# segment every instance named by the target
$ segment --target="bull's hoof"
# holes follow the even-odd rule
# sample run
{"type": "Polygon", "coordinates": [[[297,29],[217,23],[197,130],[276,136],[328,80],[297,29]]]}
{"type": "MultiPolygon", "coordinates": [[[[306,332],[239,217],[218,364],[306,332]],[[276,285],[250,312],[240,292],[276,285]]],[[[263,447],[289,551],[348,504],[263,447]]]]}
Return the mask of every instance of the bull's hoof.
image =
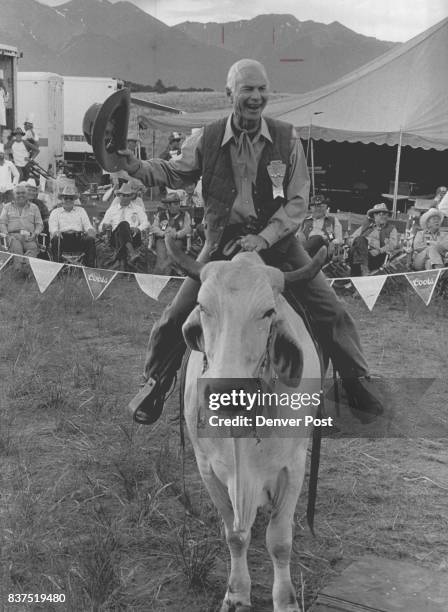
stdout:
{"type": "Polygon", "coordinates": [[[224,601],[220,610],[220,612],[254,612],[253,606],[249,605],[243,604],[239,602],[234,603],[226,599],[224,601]]]}

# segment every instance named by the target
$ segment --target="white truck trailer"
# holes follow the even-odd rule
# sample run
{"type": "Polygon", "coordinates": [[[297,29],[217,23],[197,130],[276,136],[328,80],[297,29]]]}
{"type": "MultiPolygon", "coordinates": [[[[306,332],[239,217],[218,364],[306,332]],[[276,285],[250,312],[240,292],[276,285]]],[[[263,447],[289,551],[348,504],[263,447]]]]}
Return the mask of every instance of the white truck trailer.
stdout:
{"type": "Polygon", "coordinates": [[[63,143],[64,107],[63,93],[64,89],[63,77],[55,73],[43,72],[18,72],[17,117],[17,125],[23,128],[25,120],[31,120],[39,138],[40,152],[35,161],[46,170],[52,172],[56,171],[57,162],[63,160],[63,143]]]}
{"type": "Polygon", "coordinates": [[[122,82],[116,79],[100,77],[84,77],[64,76],[64,151],[66,160],[74,154],[92,153],[92,147],[85,141],[82,130],[82,124],[85,112],[93,103],[101,103],[117,89],[122,86],[122,82]]]}

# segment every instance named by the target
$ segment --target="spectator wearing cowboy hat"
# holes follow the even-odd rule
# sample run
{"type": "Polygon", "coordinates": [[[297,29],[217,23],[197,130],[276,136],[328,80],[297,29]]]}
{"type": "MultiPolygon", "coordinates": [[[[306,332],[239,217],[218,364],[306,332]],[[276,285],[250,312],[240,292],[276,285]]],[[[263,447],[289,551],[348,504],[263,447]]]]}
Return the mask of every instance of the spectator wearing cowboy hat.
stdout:
{"type": "MultiPolygon", "coordinates": [[[[127,181],[123,181],[120,186],[120,187],[125,183],[129,185],[132,190],[133,196],[130,203],[141,207],[145,212],[145,208],[143,200],[141,196],[142,191],[144,191],[144,187],[142,183],[137,179],[130,179],[127,181]]],[[[111,202],[110,207],[120,208],[121,203],[122,199],[118,193],[118,188],[115,192],[115,196],[111,202]]]]}
{"type": "Polygon", "coordinates": [[[135,203],[135,193],[132,187],[129,183],[123,183],[117,193],[121,201],[118,206],[111,204],[107,210],[99,227],[99,231],[103,231],[111,230],[110,246],[116,250],[113,259],[108,263],[113,264],[119,260],[132,265],[136,262],[140,255],[137,249],[142,245],[141,232],[149,227],[149,222],[145,210],[139,204],[135,203]]]}
{"type": "Polygon", "coordinates": [[[154,273],[159,274],[170,274],[173,266],[173,263],[166,249],[164,240],[166,231],[169,227],[175,230],[175,238],[178,246],[185,249],[185,239],[191,231],[191,218],[188,212],[180,209],[181,203],[179,193],[174,192],[161,199],[166,209],[160,211],[155,215],[153,223],[151,227],[151,232],[155,238],[155,249],[157,257],[154,273]]]}
{"type": "Polygon", "coordinates": [[[33,118],[30,116],[26,116],[24,123],[24,129],[25,133],[24,134],[23,139],[36,146],[39,147],[39,137],[34,127],[33,118]]]}
{"type": "Polygon", "coordinates": [[[17,169],[13,163],[5,158],[4,144],[0,143],[0,204],[13,201],[13,188],[19,183],[20,175],[17,169]]]}
{"type": "MultiPolygon", "coordinates": [[[[6,203],[0,216],[0,232],[7,234],[9,239],[9,252],[30,257],[37,257],[39,250],[37,242],[37,237],[42,231],[43,225],[39,209],[34,203],[29,202],[27,184],[21,181],[14,189],[14,202],[6,203]]],[[[17,261],[17,269],[21,268],[23,262],[17,261]]]]}
{"type": "Polygon", "coordinates": [[[50,213],[46,205],[38,196],[38,187],[34,178],[29,178],[26,182],[28,187],[28,191],[29,201],[32,202],[38,206],[42,219],[44,226],[44,232],[47,233],[48,231],[48,221],[50,213]]]}
{"type": "Polygon", "coordinates": [[[328,255],[331,256],[336,245],[342,244],[343,240],[343,236],[342,227],[338,219],[332,215],[328,214],[327,209],[329,203],[328,199],[321,195],[314,195],[310,201],[310,207],[311,213],[304,220],[300,229],[296,235],[301,241],[309,255],[314,256],[322,246],[326,246],[328,251],[328,255]]]}
{"type": "Polygon", "coordinates": [[[448,251],[448,232],[440,232],[440,227],[444,217],[443,212],[435,208],[431,208],[421,216],[420,221],[421,230],[416,233],[413,243],[413,266],[415,270],[420,270],[438,268],[444,267],[444,257],[448,251]]]}
{"type": "Polygon", "coordinates": [[[374,205],[367,213],[368,220],[356,230],[352,235],[353,240],[350,253],[351,272],[353,276],[364,276],[369,275],[370,271],[378,269],[384,262],[387,256],[393,253],[398,247],[399,243],[397,230],[390,220],[391,213],[384,202],[374,205]]]}
{"type": "Polygon", "coordinates": [[[80,251],[85,253],[86,257],[86,265],[94,268],[96,259],[95,231],[84,208],[80,206],[76,206],[75,203],[79,196],[77,189],[71,185],[66,185],[61,194],[62,205],[52,210],[49,217],[49,229],[51,240],[51,247],[56,261],[59,261],[64,248],[64,241],[71,245],[76,244],[80,251]]]}
{"type": "Polygon", "coordinates": [[[22,140],[25,133],[19,126],[12,132],[13,140],[11,144],[11,151],[14,163],[20,174],[20,180],[26,180],[27,176],[27,172],[26,168],[29,162],[37,156],[39,152],[39,148],[27,140],[22,140]]]}

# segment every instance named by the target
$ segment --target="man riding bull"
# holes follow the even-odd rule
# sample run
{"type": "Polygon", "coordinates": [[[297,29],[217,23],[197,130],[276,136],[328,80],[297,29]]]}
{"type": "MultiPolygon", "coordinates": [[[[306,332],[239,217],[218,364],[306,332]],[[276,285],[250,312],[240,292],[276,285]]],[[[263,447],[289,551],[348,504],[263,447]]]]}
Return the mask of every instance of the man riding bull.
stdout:
{"type": "MultiPolygon", "coordinates": [[[[302,146],[292,125],[262,115],[269,98],[269,83],[264,66],[257,61],[245,59],[237,62],[229,69],[226,90],[234,110],[228,117],[217,121],[194,133],[183,143],[181,155],[169,161],[157,159],[142,162],[127,151],[119,151],[129,174],[140,179],[148,186],[166,186],[176,189],[202,178],[205,215],[206,244],[199,260],[223,259],[222,249],[238,238],[242,250],[259,252],[267,264],[278,266],[287,264],[294,269],[311,261],[293,234],[306,214],[309,192],[309,177],[302,146]]],[[[371,420],[383,411],[381,404],[373,393],[371,380],[354,322],[329,286],[323,274],[319,273],[305,288],[301,285],[292,286],[294,295],[309,311],[320,339],[340,374],[352,409],[363,422],[371,420]]],[[[182,325],[196,303],[200,283],[188,278],[154,327],[150,336],[145,367],[146,384],[130,406],[137,422],[147,424],[155,422],[162,412],[164,401],[186,349],[182,334],[182,325]]]]}

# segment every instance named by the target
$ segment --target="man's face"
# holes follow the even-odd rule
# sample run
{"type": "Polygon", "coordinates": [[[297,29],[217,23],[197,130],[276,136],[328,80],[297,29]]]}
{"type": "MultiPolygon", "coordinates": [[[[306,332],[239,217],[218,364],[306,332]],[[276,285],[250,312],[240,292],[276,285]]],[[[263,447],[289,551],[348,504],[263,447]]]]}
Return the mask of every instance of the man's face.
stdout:
{"type": "Polygon", "coordinates": [[[379,226],[384,226],[387,224],[389,216],[387,212],[377,212],[379,213],[374,213],[374,220],[376,225],[379,226]]]}
{"type": "Polygon", "coordinates": [[[30,199],[34,199],[37,195],[37,188],[30,186],[27,187],[28,197],[30,199]]]}
{"type": "Polygon", "coordinates": [[[244,128],[258,125],[269,98],[269,84],[265,73],[256,65],[249,65],[239,71],[236,77],[233,91],[229,92],[230,97],[233,104],[234,115],[240,127],[244,128]]]}
{"type": "Polygon", "coordinates": [[[62,198],[62,205],[65,211],[71,211],[74,207],[75,199],[74,197],[64,196],[62,198]]]}
{"type": "Polygon", "coordinates": [[[427,227],[428,231],[433,232],[437,231],[440,227],[441,223],[440,217],[437,215],[435,215],[430,217],[427,221],[427,227]]]}
{"type": "Polygon", "coordinates": [[[17,142],[20,142],[22,139],[22,134],[20,133],[16,133],[14,137],[17,142]]]}
{"type": "Polygon", "coordinates": [[[174,201],[169,203],[168,208],[170,214],[175,215],[179,213],[180,207],[180,202],[178,201],[174,201]]]}
{"type": "Polygon", "coordinates": [[[14,199],[17,206],[22,207],[27,203],[28,197],[27,192],[27,188],[25,187],[17,187],[14,192],[14,199]]]}
{"type": "Polygon", "coordinates": [[[318,219],[324,217],[325,215],[326,210],[327,206],[324,202],[323,204],[313,205],[311,208],[313,218],[318,219]]]}
{"type": "Polygon", "coordinates": [[[129,206],[134,196],[132,195],[134,194],[127,194],[119,193],[120,201],[121,206],[129,206]]]}

